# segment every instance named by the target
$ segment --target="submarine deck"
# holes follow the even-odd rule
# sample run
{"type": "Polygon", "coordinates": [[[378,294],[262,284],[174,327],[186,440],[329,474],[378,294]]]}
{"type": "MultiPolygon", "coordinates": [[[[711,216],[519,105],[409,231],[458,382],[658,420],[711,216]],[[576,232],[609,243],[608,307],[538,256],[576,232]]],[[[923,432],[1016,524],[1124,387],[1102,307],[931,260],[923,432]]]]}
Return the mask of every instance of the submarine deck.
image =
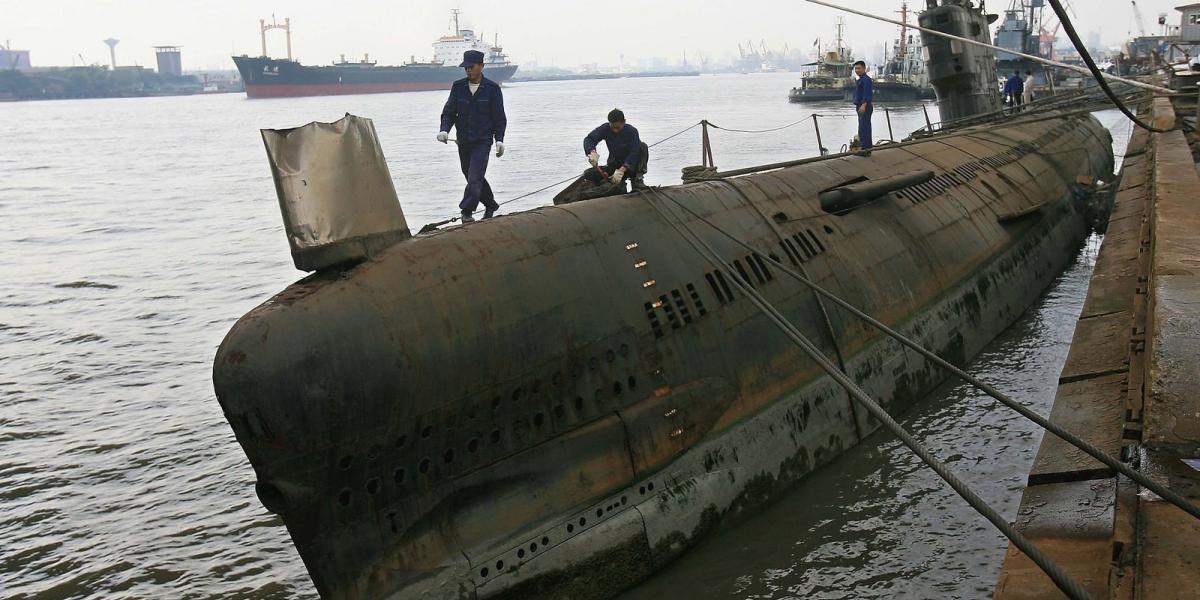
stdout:
{"type": "MultiPolygon", "coordinates": [[[[1200,346],[1200,182],[1197,159],[1199,151],[1192,121],[1191,133],[1135,131],[1127,151],[1112,213],[1051,411],[1051,420],[1103,449],[1194,503],[1200,503],[1200,346]]],[[[1200,521],[1047,433],[1031,468],[1015,525],[1096,598],[1192,598],[1200,588],[1200,521]]],[[[1010,545],[994,595],[997,600],[1061,598],[1063,594],[1028,558],[1010,545]]],[[[1194,77],[1183,90],[1192,94],[1174,105],[1164,97],[1142,106],[1157,127],[1168,127],[1197,113],[1194,77]]]]}

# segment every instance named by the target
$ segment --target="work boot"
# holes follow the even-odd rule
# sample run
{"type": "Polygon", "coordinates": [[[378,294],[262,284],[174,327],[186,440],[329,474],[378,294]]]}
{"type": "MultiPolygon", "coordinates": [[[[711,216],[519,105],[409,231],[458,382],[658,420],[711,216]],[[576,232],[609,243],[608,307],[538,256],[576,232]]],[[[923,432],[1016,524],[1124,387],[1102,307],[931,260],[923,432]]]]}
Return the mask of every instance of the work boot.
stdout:
{"type": "Polygon", "coordinates": [[[635,177],[632,181],[632,190],[637,191],[648,189],[648,186],[645,185],[643,178],[639,177],[635,177]]]}
{"type": "Polygon", "coordinates": [[[489,209],[485,209],[485,211],[482,217],[484,220],[492,218],[494,215],[494,209],[487,208],[489,209]]]}
{"type": "Polygon", "coordinates": [[[470,223],[475,221],[475,220],[471,212],[463,212],[461,218],[461,222],[465,224],[466,223],[470,223]]]}

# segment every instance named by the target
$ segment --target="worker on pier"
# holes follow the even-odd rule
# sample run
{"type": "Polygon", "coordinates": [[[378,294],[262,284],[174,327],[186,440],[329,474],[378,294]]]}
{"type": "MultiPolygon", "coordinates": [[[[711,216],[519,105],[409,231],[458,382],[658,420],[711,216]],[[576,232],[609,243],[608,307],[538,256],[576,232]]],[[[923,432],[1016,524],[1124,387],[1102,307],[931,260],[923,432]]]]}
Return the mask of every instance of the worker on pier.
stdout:
{"type": "Polygon", "coordinates": [[[863,156],[869,156],[873,145],[872,138],[871,119],[873,111],[873,91],[871,78],[867,75],[865,62],[860,60],[853,64],[854,73],[858,77],[853,98],[853,102],[858,116],[858,134],[863,156]]]}
{"type": "Polygon", "coordinates": [[[1033,96],[1034,78],[1031,71],[1027,70],[1023,81],[1022,106],[1029,104],[1033,101],[1033,96]]]}
{"type": "Polygon", "coordinates": [[[501,88],[493,81],[483,77],[483,52],[471,50],[465,52],[461,67],[465,69],[466,77],[453,82],[449,98],[443,108],[437,140],[447,144],[451,127],[455,127],[461,169],[467,182],[460,206],[463,224],[474,221],[473,215],[481,202],[485,206],[484,219],[492,217],[498,207],[491,188],[485,177],[490,152],[494,140],[496,158],[503,156],[506,121],[501,88]]]}
{"type": "Polygon", "coordinates": [[[626,123],[625,116],[621,110],[614,108],[608,115],[608,122],[596,128],[585,137],[583,142],[584,152],[593,168],[584,177],[594,184],[601,184],[606,174],[613,184],[619,184],[628,179],[632,179],[633,190],[644,189],[643,179],[648,163],[648,147],[640,139],[639,133],[635,127],[626,123]],[[608,158],[603,174],[599,169],[599,157],[597,147],[601,140],[605,142],[608,152],[608,158]]]}

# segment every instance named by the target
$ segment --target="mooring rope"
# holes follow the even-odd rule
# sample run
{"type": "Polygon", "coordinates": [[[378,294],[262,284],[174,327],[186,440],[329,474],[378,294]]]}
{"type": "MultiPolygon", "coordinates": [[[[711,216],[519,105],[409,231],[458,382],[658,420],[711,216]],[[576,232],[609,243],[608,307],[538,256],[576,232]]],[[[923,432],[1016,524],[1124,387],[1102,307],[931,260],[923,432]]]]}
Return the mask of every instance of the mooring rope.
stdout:
{"type": "Polygon", "coordinates": [[[843,373],[784,316],[776,309],[733,269],[677,215],[672,219],[651,197],[668,197],[656,188],[651,188],[651,194],[644,195],[649,205],[703,258],[714,268],[726,274],[736,287],[777,327],[798,346],[853,398],[863,406],[906,446],[953,488],[971,507],[985,517],[1018,548],[1045,572],[1061,591],[1074,600],[1089,600],[1093,597],[1019,532],[1012,525],[909,433],[851,379],[843,373]]]}

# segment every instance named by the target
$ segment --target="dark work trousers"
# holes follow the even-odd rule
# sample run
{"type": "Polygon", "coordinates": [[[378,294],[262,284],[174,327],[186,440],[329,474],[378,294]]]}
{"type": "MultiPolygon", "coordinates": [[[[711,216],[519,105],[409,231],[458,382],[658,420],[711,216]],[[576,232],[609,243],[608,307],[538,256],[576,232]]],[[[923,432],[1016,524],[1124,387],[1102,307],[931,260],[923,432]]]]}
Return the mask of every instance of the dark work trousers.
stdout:
{"type": "Polygon", "coordinates": [[[462,200],[459,207],[463,214],[472,214],[481,202],[488,211],[495,211],[498,207],[489,184],[485,178],[491,147],[491,143],[467,143],[459,142],[458,149],[460,160],[460,165],[467,182],[462,200]]]}
{"type": "Polygon", "coordinates": [[[871,119],[873,111],[873,107],[871,103],[867,103],[867,108],[865,112],[857,113],[857,106],[856,111],[858,119],[858,132],[861,148],[864,150],[869,150],[873,147],[872,134],[871,119]]]}

